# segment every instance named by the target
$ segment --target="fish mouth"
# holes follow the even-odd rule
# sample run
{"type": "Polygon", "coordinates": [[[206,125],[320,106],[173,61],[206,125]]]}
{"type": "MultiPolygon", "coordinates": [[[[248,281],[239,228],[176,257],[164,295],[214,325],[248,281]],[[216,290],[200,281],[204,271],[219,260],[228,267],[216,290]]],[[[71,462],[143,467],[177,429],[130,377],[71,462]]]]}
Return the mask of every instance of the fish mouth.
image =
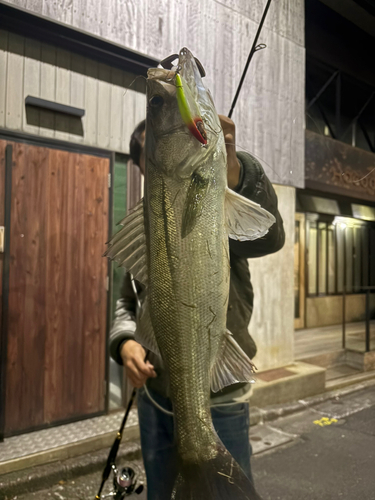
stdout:
{"type": "Polygon", "coordinates": [[[163,68],[158,68],[150,71],[148,76],[166,84],[171,84],[175,86],[177,102],[181,117],[185,125],[192,135],[203,145],[207,145],[207,134],[206,129],[199,106],[199,93],[198,88],[203,86],[201,79],[205,74],[204,70],[200,62],[196,60],[192,54],[186,47],[180,50],[179,55],[175,54],[165,59],[161,62],[163,68]],[[171,65],[178,56],[177,66],[171,65]]]}

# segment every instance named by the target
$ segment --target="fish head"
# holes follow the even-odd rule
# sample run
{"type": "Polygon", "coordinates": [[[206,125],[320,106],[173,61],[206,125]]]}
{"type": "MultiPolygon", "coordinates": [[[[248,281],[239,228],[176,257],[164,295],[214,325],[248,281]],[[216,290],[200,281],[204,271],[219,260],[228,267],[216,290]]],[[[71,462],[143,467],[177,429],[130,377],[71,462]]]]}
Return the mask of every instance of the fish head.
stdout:
{"type": "Polygon", "coordinates": [[[153,68],[148,71],[147,88],[146,144],[145,149],[146,164],[153,163],[168,176],[180,179],[185,179],[191,176],[198,167],[215,154],[223,154],[226,158],[224,139],[218,116],[210,93],[203,84],[202,77],[194,57],[188,49],[184,48],[180,51],[177,64],[169,70],[161,68],[153,68]]]}

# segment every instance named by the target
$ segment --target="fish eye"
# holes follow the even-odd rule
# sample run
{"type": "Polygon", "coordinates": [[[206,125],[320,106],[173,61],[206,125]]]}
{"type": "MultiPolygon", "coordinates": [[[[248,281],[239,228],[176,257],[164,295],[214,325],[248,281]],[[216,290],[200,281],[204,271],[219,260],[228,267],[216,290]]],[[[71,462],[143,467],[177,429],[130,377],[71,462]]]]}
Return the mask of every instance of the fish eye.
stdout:
{"type": "Polygon", "coordinates": [[[160,96],[160,95],[156,95],[152,97],[149,102],[152,107],[160,107],[163,105],[164,101],[163,97],[160,96]]]}

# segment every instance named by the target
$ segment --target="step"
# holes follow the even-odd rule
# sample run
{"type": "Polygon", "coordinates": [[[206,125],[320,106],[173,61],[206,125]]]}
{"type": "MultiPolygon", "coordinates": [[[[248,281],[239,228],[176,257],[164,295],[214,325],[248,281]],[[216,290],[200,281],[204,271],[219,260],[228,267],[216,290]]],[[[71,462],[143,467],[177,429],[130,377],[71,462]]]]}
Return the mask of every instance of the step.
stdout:
{"type": "Polygon", "coordinates": [[[298,361],[300,361],[325,368],[329,368],[333,366],[338,365],[345,363],[346,359],[346,352],[343,348],[335,351],[324,352],[317,354],[305,356],[298,361]]]}

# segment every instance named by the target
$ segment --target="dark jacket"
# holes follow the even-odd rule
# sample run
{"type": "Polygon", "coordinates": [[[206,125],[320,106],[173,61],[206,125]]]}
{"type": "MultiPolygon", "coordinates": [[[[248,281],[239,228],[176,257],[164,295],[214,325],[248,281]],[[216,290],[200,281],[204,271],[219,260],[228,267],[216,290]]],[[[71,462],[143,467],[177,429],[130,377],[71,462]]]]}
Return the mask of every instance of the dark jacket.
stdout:
{"type": "MultiPolygon", "coordinates": [[[[257,348],[254,341],[249,334],[248,329],[252,313],[254,296],[247,259],[264,256],[278,251],[284,245],[285,237],[283,222],[277,207],[277,197],[272,185],[266,176],[262,167],[258,161],[248,153],[238,152],[237,156],[241,164],[241,172],[239,184],[236,191],[243,196],[259,204],[275,216],[276,221],[264,237],[253,241],[243,241],[229,240],[231,269],[230,274],[230,287],[227,320],[227,327],[232,333],[235,339],[252,360],[255,356],[257,348]]],[[[134,337],[136,326],[136,318],[137,302],[129,274],[126,274],[122,290],[122,298],[117,302],[115,318],[110,335],[110,352],[113,359],[122,365],[120,350],[123,342],[134,337]]],[[[166,395],[168,391],[165,386],[168,385],[165,372],[160,367],[160,362],[152,355],[149,359],[154,365],[159,375],[156,379],[149,379],[148,385],[158,392],[166,395]]],[[[245,384],[237,384],[220,391],[220,396],[230,392],[245,384]]],[[[142,301],[145,292],[143,287],[137,282],[138,298],[142,301]]]]}

